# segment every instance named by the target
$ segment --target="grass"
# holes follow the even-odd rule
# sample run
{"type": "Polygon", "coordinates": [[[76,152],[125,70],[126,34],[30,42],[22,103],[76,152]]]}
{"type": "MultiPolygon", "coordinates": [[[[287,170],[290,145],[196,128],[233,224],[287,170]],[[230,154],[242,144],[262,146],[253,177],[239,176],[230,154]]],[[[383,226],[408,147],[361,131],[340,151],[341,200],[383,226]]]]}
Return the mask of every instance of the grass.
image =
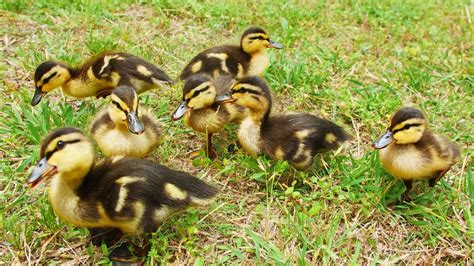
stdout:
{"type": "Polygon", "coordinates": [[[59,126],[75,126],[86,129],[88,121],[107,102],[88,98],[82,101],[62,97],[59,91],[50,94],[40,105],[33,108],[29,104],[33,90],[32,77],[35,67],[48,58],[60,60],[72,65],[78,64],[88,57],[105,50],[125,51],[149,59],[175,78],[193,55],[205,48],[222,43],[236,43],[241,32],[249,25],[260,25],[287,48],[281,51],[271,51],[271,65],[265,76],[275,93],[275,109],[307,111],[331,119],[344,126],[355,138],[338,155],[328,154],[317,158],[315,168],[305,172],[297,172],[285,162],[276,162],[264,157],[254,159],[244,154],[226,154],[225,149],[235,138],[235,126],[215,137],[220,158],[212,162],[201,158],[191,161],[186,156],[201,145],[205,139],[180,123],[171,123],[169,116],[180,100],[180,84],[167,91],[153,91],[141,96],[141,101],[154,108],[168,132],[164,142],[150,157],[171,168],[184,170],[220,186],[223,192],[207,209],[193,209],[173,217],[153,234],[147,263],[206,264],[316,264],[472,263],[474,232],[473,206],[474,190],[472,162],[474,133],[473,123],[474,69],[473,23],[474,5],[471,1],[322,1],[304,3],[281,1],[245,2],[209,1],[103,1],[15,1],[7,0],[0,3],[0,15],[2,43],[0,67],[1,118],[0,169],[0,263],[108,263],[106,247],[94,248],[87,239],[87,231],[62,222],[54,214],[42,188],[29,192],[23,182],[38,157],[38,145],[45,133],[59,126]],[[425,182],[415,182],[412,203],[388,207],[403,191],[403,184],[384,171],[375,152],[370,149],[370,142],[384,130],[391,114],[403,105],[417,106],[425,111],[433,129],[462,146],[462,159],[435,188],[429,188],[425,182]]]}

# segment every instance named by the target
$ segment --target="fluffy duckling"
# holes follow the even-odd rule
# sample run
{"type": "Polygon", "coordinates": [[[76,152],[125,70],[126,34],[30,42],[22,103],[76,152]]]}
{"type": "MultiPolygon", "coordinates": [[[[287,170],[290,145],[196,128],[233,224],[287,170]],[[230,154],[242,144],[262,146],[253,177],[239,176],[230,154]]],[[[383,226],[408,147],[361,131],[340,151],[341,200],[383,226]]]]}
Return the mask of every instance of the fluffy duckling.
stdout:
{"type": "Polygon", "coordinates": [[[229,74],[233,76],[241,77],[255,75],[262,76],[269,64],[269,60],[267,52],[268,48],[282,49],[284,47],[279,43],[271,40],[268,34],[261,27],[250,27],[242,34],[241,38],[240,45],[223,45],[210,48],[200,53],[191,60],[183,70],[180,76],[180,80],[185,80],[197,73],[206,73],[214,77],[223,74],[229,74]]]}
{"type": "Polygon", "coordinates": [[[44,62],[38,66],[35,72],[34,79],[36,89],[31,102],[32,106],[37,105],[45,94],[59,87],[61,87],[65,94],[76,98],[81,98],[93,96],[100,97],[104,97],[110,94],[113,89],[120,85],[130,85],[134,87],[138,93],[166,84],[172,84],[173,80],[163,71],[154,65],[137,56],[124,53],[120,53],[108,52],[92,58],[83,65],[76,68],[72,68],[62,63],[51,61],[44,62]]]}
{"type": "Polygon", "coordinates": [[[136,234],[155,232],[164,219],[174,212],[193,206],[205,205],[217,194],[218,189],[187,173],[173,170],[148,160],[129,158],[124,157],[106,160],[100,163],[96,163],[93,145],[78,128],[61,128],[52,132],[43,140],[40,151],[40,159],[27,180],[27,184],[32,188],[47,179],[51,179],[49,186],[49,199],[54,211],[62,220],[80,227],[99,228],[115,228],[125,233],[136,234]]]}
{"type": "Polygon", "coordinates": [[[151,114],[141,106],[139,108],[137,92],[130,86],[120,86],[113,90],[111,96],[111,105],[96,115],[91,124],[91,133],[100,148],[106,156],[112,156],[121,155],[141,158],[146,156],[150,152],[162,141],[162,130],[160,124],[151,114]]]}
{"type": "Polygon", "coordinates": [[[265,154],[274,159],[287,161],[297,169],[302,170],[309,168],[314,163],[314,156],[318,153],[338,148],[343,142],[349,138],[342,128],[330,121],[305,113],[283,113],[270,116],[272,101],[269,87],[262,78],[255,76],[241,79],[237,84],[233,86],[231,92],[225,97],[220,97],[219,101],[235,101],[235,104],[240,105],[248,109],[248,116],[241,121],[238,133],[238,138],[242,147],[246,152],[255,157],[260,154],[265,154]]]}
{"type": "Polygon", "coordinates": [[[459,160],[460,154],[460,148],[454,143],[450,142],[445,138],[433,133],[427,129],[427,122],[422,112],[416,108],[406,107],[399,110],[392,116],[390,124],[386,132],[373,143],[374,149],[379,149],[380,159],[384,168],[392,175],[403,180],[406,187],[406,190],[402,197],[406,201],[410,200],[409,193],[412,188],[412,184],[413,180],[422,179],[428,179],[432,188],[454,164],[459,160]]]}
{"type": "Polygon", "coordinates": [[[220,131],[226,124],[240,120],[244,109],[231,103],[221,103],[215,102],[216,98],[221,96],[228,92],[235,81],[228,75],[219,76],[215,80],[206,74],[196,74],[189,78],[186,82],[183,88],[183,100],[172,116],[172,120],[175,121],[184,117],[185,123],[195,131],[207,134],[207,144],[206,155],[211,158],[216,158],[217,154],[212,147],[212,135],[220,131]]]}

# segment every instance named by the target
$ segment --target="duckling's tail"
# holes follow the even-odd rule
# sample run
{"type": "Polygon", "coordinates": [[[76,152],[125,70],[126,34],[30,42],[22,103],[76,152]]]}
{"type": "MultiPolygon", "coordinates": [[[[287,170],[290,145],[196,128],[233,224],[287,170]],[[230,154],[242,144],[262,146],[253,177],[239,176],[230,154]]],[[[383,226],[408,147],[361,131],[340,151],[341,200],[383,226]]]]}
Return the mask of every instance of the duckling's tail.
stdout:
{"type": "Polygon", "coordinates": [[[198,179],[202,183],[200,184],[196,184],[190,192],[189,191],[191,201],[191,205],[195,205],[200,206],[208,205],[217,194],[220,191],[217,187],[210,185],[198,179]]]}
{"type": "MultiPolygon", "coordinates": [[[[178,182],[173,182],[174,184],[165,188],[166,192],[169,196],[173,196],[175,188],[177,188],[178,193],[182,193],[185,197],[190,205],[195,206],[203,206],[209,204],[219,191],[218,188],[203,181],[193,176],[185,174],[187,176],[182,176],[178,182]]],[[[178,196],[174,198],[179,198],[178,196]]]]}
{"type": "Polygon", "coordinates": [[[349,134],[347,134],[343,128],[336,124],[330,121],[323,119],[318,127],[320,136],[320,138],[323,138],[322,141],[318,141],[318,145],[320,145],[323,147],[318,147],[318,150],[325,151],[337,149],[343,143],[348,140],[352,138],[349,134]]]}

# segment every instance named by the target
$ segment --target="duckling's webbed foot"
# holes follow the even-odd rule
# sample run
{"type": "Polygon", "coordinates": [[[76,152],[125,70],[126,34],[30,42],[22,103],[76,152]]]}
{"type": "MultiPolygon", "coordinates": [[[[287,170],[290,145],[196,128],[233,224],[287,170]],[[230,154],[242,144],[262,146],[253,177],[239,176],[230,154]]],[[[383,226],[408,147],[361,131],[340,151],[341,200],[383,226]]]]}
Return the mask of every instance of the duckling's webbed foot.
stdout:
{"type": "Polygon", "coordinates": [[[147,255],[149,251],[151,246],[147,240],[141,246],[130,244],[132,243],[124,243],[116,247],[111,251],[109,255],[109,259],[113,262],[114,265],[140,265],[143,260],[147,255]]]}
{"type": "Polygon", "coordinates": [[[108,88],[101,90],[96,93],[96,98],[104,98],[112,93],[112,92],[114,88],[108,88]]]}
{"type": "Polygon", "coordinates": [[[112,246],[113,245],[120,240],[123,235],[123,234],[119,229],[109,228],[88,228],[90,235],[91,241],[95,246],[99,246],[103,243],[104,243],[108,246],[112,246]]]}
{"type": "Polygon", "coordinates": [[[134,265],[134,263],[139,263],[139,258],[135,257],[131,251],[128,248],[127,244],[123,244],[114,248],[109,254],[109,258],[113,263],[113,265],[134,265]]]}

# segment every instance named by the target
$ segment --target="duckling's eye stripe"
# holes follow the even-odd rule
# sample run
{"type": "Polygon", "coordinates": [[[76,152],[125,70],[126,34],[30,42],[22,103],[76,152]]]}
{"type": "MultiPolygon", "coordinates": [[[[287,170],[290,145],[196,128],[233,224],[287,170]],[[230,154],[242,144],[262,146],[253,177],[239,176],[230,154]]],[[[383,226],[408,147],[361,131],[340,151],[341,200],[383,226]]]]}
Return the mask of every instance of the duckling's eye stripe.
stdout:
{"type": "Polygon", "coordinates": [[[247,93],[256,94],[260,94],[256,91],[251,89],[241,88],[235,92],[238,93],[247,93]]]}
{"type": "Polygon", "coordinates": [[[191,98],[193,98],[197,96],[201,93],[209,89],[210,86],[207,86],[203,88],[195,91],[194,92],[191,98]]]}
{"type": "Polygon", "coordinates": [[[76,143],[82,141],[78,139],[74,139],[76,140],[64,141],[62,141],[64,145],[61,147],[55,147],[55,149],[46,153],[45,157],[47,158],[45,159],[48,159],[56,152],[62,149],[68,144],[76,143]]]}
{"type": "Polygon", "coordinates": [[[43,79],[43,84],[44,84],[48,83],[50,79],[57,75],[57,72],[53,72],[52,74],[47,77],[48,78],[43,79]]]}
{"type": "Polygon", "coordinates": [[[401,128],[393,131],[392,133],[395,134],[397,132],[408,129],[411,127],[416,127],[422,125],[419,123],[413,123],[411,124],[407,124],[405,125],[401,128]]]}
{"type": "Polygon", "coordinates": [[[257,36],[253,37],[249,37],[250,40],[257,40],[255,39],[262,40],[267,40],[269,39],[262,37],[264,36],[257,36]]]}
{"type": "Polygon", "coordinates": [[[126,112],[121,106],[118,102],[114,101],[111,102],[120,110],[124,112],[126,112]]]}

